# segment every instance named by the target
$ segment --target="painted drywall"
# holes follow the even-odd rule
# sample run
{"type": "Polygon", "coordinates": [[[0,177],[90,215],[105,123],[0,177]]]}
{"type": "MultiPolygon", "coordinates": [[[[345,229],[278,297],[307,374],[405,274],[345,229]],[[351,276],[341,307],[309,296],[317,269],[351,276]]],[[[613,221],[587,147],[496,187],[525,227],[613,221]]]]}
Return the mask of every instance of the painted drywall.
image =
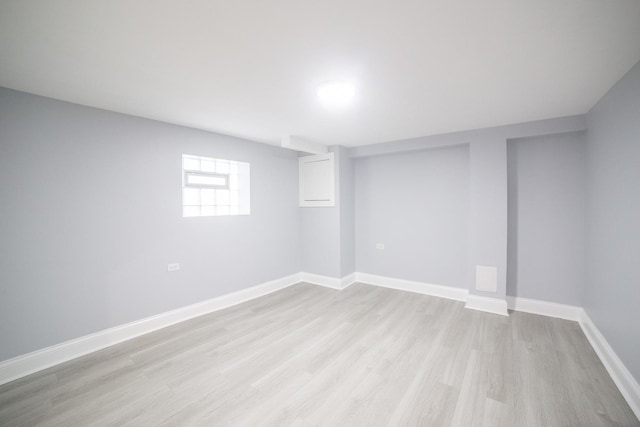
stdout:
{"type": "Polygon", "coordinates": [[[354,161],[350,156],[349,149],[342,147],[338,147],[338,176],[339,190],[337,195],[340,212],[340,277],[344,277],[355,272],[355,229],[354,174],[354,161]]]}
{"type": "Polygon", "coordinates": [[[585,275],[584,251],[585,239],[585,171],[586,135],[584,131],[564,134],[508,140],[508,250],[507,295],[572,305],[581,306],[585,275]]]}
{"type": "Polygon", "coordinates": [[[640,318],[640,271],[638,264],[640,257],[640,63],[638,63],[600,100],[588,114],[587,153],[587,191],[586,195],[587,231],[587,267],[584,309],[637,381],[640,381],[640,318]]]}
{"type": "Polygon", "coordinates": [[[471,144],[469,152],[470,161],[469,172],[470,176],[469,229],[469,259],[471,278],[469,288],[469,293],[504,300],[506,295],[507,239],[507,163],[506,140],[499,138],[484,139],[480,138],[471,144]],[[486,292],[478,290],[476,284],[476,266],[493,267],[497,269],[496,292],[486,292]]]}
{"type": "Polygon", "coordinates": [[[94,109],[0,88],[0,361],[94,332],[299,272],[301,271],[296,152],[216,134],[94,109]],[[246,161],[251,163],[251,216],[188,218],[181,217],[181,157],[183,153],[246,161]],[[180,271],[167,273],[167,263],[181,263],[180,271]]]}
{"type": "MultiPolygon", "coordinates": [[[[468,233],[467,244],[468,258],[465,266],[461,269],[465,285],[471,294],[502,299],[506,298],[507,276],[508,210],[507,139],[532,137],[582,131],[586,130],[586,117],[581,115],[529,122],[497,127],[423,137],[353,148],[349,151],[356,164],[362,159],[372,159],[377,157],[403,153],[409,156],[428,150],[465,145],[469,146],[469,168],[468,233]],[[476,265],[497,267],[496,292],[484,292],[476,290],[475,281],[476,265]]],[[[358,244],[363,244],[360,237],[356,236],[357,269],[359,256],[363,256],[358,244]]],[[[356,213],[356,226],[362,228],[358,223],[360,214],[356,213]]],[[[356,200],[360,197],[356,187],[356,200]]],[[[367,257],[376,255],[369,253],[367,257]]]]}
{"type": "Polygon", "coordinates": [[[328,149],[334,153],[336,181],[336,202],[334,207],[308,207],[300,208],[300,230],[302,250],[302,267],[304,272],[339,278],[355,272],[354,211],[353,162],[350,157],[349,149],[341,146],[333,146],[328,149]]]}
{"type": "MultiPolygon", "coordinates": [[[[340,260],[340,195],[339,178],[336,177],[336,201],[335,206],[327,207],[299,207],[300,222],[299,227],[302,261],[302,271],[315,274],[337,278],[341,277],[340,260]]],[[[330,147],[330,151],[334,153],[335,169],[336,176],[339,174],[340,154],[339,147],[330,147]]]]}
{"type": "Polygon", "coordinates": [[[300,210],[300,237],[302,244],[302,271],[336,278],[340,277],[340,214],[337,207],[305,207],[300,210]]]}
{"type": "Polygon", "coordinates": [[[469,149],[467,145],[409,153],[357,159],[354,164],[355,204],[356,270],[360,272],[435,284],[466,288],[468,277],[468,260],[467,247],[469,187],[469,149]],[[376,249],[378,243],[384,244],[384,250],[376,249]]]}

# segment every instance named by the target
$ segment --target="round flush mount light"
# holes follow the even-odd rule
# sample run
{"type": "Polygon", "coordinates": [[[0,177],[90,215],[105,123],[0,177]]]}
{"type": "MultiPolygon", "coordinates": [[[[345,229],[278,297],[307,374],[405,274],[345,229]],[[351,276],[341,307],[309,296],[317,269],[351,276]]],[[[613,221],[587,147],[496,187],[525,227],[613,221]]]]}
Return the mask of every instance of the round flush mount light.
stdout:
{"type": "Polygon", "coordinates": [[[343,81],[331,81],[321,84],[317,89],[317,94],[322,104],[328,108],[340,108],[348,106],[353,100],[355,93],[355,87],[351,82],[343,81]]]}

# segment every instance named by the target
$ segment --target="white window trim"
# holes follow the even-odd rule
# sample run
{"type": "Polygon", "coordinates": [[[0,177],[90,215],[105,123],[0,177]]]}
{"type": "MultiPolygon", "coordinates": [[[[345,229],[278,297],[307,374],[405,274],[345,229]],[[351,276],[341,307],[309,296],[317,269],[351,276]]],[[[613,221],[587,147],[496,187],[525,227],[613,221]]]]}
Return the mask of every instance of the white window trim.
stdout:
{"type": "Polygon", "coordinates": [[[228,216],[246,216],[251,214],[250,185],[250,162],[186,154],[182,154],[182,162],[181,167],[182,173],[181,202],[183,218],[194,218],[228,216]],[[231,198],[232,203],[221,202],[223,203],[203,204],[202,196],[205,191],[214,191],[215,201],[220,196],[225,195],[231,198]],[[224,184],[202,183],[189,183],[189,176],[215,177],[224,179],[224,184]],[[197,191],[199,202],[185,204],[186,191],[197,191]],[[229,163],[230,171],[226,174],[226,167],[222,173],[216,170],[226,163],[229,163]],[[184,166],[186,161],[198,161],[198,166],[188,167],[184,166]],[[218,166],[208,167],[203,170],[204,162],[214,162],[218,166]],[[203,214],[206,208],[207,214],[203,214]],[[218,193],[221,191],[225,194],[218,193]]]}
{"type": "Polygon", "coordinates": [[[184,187],[197,188],[229,189],[229,174],[224,174],[209,172],[193,171],[189,170],[185,170],[183,179],[184,179],[183,183],[184,187]],[[210,177],[221,178],[225,180],[225,184],[219,185],[213,184],[197,183],[190,183],[188,177],[191,176],[197,176],[210,177]]]}

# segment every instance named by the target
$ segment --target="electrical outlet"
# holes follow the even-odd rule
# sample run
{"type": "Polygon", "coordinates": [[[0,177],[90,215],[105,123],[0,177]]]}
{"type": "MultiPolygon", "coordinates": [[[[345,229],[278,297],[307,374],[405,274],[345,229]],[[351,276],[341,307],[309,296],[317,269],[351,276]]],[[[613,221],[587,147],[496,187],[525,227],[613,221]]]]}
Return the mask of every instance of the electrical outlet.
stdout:
{"type": "Polygon", "coordinates": [[[168,271],[170,272],[180,270],[180,264],[178,263],[171,263],[173,264],[168,264],[167,272],[168,271]]]}
{"type": "Polygon", "coordinates": [[[384,248],[384,244],[380,243],[377,243],[376,245],[376,249],[381,250],[385,249],[384,248]]]}

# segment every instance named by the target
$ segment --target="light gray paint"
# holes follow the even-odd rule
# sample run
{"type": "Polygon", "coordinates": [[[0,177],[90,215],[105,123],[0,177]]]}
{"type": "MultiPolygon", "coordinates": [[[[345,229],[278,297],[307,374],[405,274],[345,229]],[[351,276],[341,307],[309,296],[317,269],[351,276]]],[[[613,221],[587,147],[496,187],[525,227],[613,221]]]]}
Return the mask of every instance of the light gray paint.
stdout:
{"type": "MultiPolygon", "coordinates": [[[[341,277],[340,263],[341,259],[340,250],[341,239],[340,232],[340,220],[339,175],[336,179],[336,202],[334,207],[309,207],[299,208],[300,216],[300,233],[302,257],[302,271],[336,278],[341,277]]],[[[339,147],[335,146],[329,149],[334,153],[336,175],[338,173],[340,153],[339,147]]]]}
{"type": "MultiPolygon", "coordinates": [[[[468,208],[468,260],[464,270],[464,283],[471,293],[503,299],[506,294],[507,272],[507,242],[508,236],[507,221],[508,205],[507,182],[507,162],[506,141],[511,138],[520,138],[582,131],[586,130],[586,117],[582,115],[515,124],[505,126],[417,138],[354,148],[350,150],[352,158],[359,160],[404,153],[408,156],[429,149],[453,147],[463,144],[469,145],[469,176],[470,182],[468,208]],[[497,292],[492,293],[479,292],[475,290],[475,265],[493,266],[498,268],[498,277],[497,292]]],[[[361,251],[358,247],[362,239],[357,236],[357,267],[359,271],[361,251]]],[[[356,227],[361,230],[360,215],[356,211],[356,227]]],[[[360,198],[359,185],[356,190],[356,198],[360,198]]]]}
{"type": "Polygon", "coordinates": [[[343,147],[338,147],[338,173],[339,191],[338,198],[340,213],[340,276],[342,277],[355,272],[355,216],[354,193],[354,162],[350,155],[349,150],[343,147]]]}
{"type": "Polygon", "coordinates": [[[470,169],[469,236],[470,276],[469,293],[495,298],[504,299],[506,294],[507,240],[507,164],[506,141],[501,139],[476,140],[470,146],[470,169]],[[497,292],[484,292],[476,290],[475,279],[475,269],[479,266],[497,267],[497,292]]]}
{"type": "Polygon", "coordinates": [[[638,266],[640,259],[640,62],[595,105],[588,115],[587,170],[587,283],[584,301],[585,310],[636,380],[640,381],[640,318],[640,270],[638,266]]]}
{"type": "Polygon", "coordinates": [[[353,163],[349,154],[349,149],[341,146],[333,146],[329,149],[335,155],[336,192],[336,202],[334,207],[310,207],[300,208],[300,230],[302,246],[302,268],[304,272],[339,278],[354,272],[355,262],[353,195],[353,163]]]}
{"type": "Polygon", "coordinates": [[[508,209],[508,246],[507,295],[581,306],[585,275],[584,251],[585,237],[585,166],[586,136],[584,131],[550,136],[527,138],[508,141],[508,209]]]}
{"type": "Polygon", "coordinates": [[[0,360],[145,317],[238,290],[300,271],[299,214],[297,204],[297,154],[291,151],[239,139],[85,107],[0,88],[0,343],[0,360]],[[181,217],[181,155],[185,153],[251,162],[251,216],[188,218],[181,217]],[[167,273],[167,263],[180,262],[181,271],[167,273]]]}
{"type": "Polygon", "coordinates": [[[468,238],[469,164],[469,148],[465,145],[410,153],[358,159],[355,163],[356,270],[360,272],[443,285],[467,288],[468,264],[467,244],[468,238]],[[375,249],[376,243],[384,243],[384,250],[375,249]]]}
{"type": "Polygon", "coordinates": [[[338,207],[306,207],[300,209],[300,232],[302,248],[302,271],[309,273],[318,274],[336,278],[340,276],[340,213],[338,207]]]}

